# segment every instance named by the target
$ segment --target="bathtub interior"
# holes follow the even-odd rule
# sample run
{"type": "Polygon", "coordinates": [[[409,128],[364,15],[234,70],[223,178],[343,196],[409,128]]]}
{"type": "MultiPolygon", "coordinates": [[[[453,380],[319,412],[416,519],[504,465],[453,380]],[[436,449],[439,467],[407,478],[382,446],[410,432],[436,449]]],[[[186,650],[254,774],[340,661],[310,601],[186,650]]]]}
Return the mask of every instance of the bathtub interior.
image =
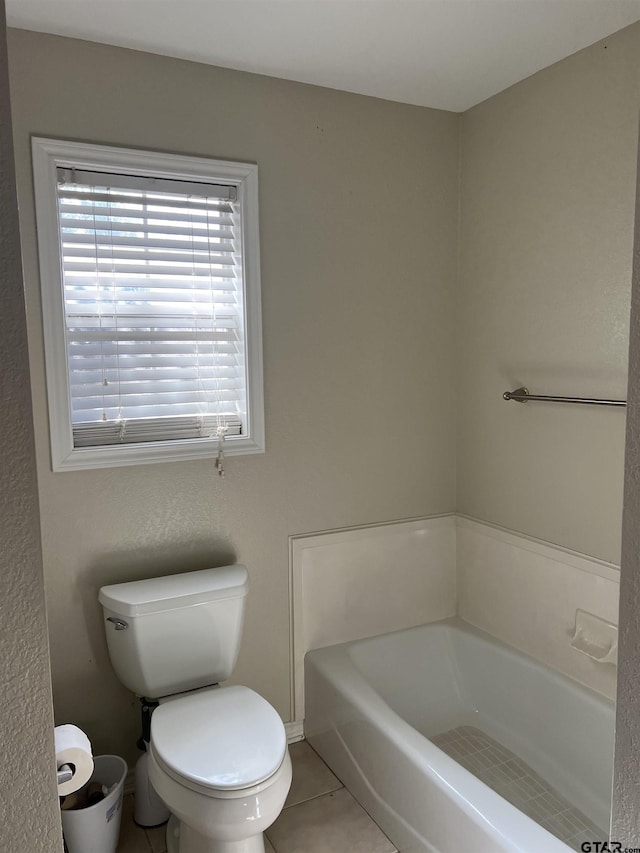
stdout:
{"type": "Polygon", "coordinates": [[[354,642],[346,646],[348,657],[363,677],[398,715],[429,739],[458,727],[473,726],[514,753],[597,825],[604,828],[609,822],[613,757],[614,716],[612,703],[565,677],[456,620],[448,621],[354,642]]]}

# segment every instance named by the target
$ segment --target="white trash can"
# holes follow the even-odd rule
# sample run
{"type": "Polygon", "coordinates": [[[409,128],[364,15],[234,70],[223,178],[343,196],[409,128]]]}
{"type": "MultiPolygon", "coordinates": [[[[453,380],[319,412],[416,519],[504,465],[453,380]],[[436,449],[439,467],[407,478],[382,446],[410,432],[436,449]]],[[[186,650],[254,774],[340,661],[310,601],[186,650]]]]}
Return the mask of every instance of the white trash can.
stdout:
{"type": "Polygon", "coordinates": [[[116,786],[104,799],[91,806],[75,810],[61,810],[64,839],[69,853],[115,853],[118,843],[122,810],[123,788],[128,769],[125,761],[120,756],[106,755],[94,757],[94,770],[89,783],[97,782],[109,789],[114,785],[116,786]]]}

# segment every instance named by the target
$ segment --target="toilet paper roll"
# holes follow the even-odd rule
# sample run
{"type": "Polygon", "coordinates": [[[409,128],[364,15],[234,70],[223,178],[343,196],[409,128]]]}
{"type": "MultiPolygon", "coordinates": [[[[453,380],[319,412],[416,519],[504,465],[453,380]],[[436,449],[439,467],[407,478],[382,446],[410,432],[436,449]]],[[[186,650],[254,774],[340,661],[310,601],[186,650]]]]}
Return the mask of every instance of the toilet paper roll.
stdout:
{"type": "Polygon", "coordinates": [[[54,733],[55,741],[56,765],[58,770],[64,765],[68,765],[72,772],[72,778],[58,785],[58,796],[64,796],[80,789],[91,777],[94,766],[91,744],[86,734],[76,726],[70,724],[55,727],[54,733]]]}

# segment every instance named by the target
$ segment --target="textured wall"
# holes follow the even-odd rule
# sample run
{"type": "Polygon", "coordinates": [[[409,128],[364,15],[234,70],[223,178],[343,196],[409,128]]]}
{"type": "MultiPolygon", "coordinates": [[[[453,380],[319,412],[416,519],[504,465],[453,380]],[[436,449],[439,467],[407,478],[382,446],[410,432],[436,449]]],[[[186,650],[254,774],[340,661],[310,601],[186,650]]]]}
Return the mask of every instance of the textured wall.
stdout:
{"type": "Polygon", "coordinates": [[[101,45],[14,30],[10,40],[14,133],[23,243],[51,657],[57,722],[74,719],[96,738],[98,747],[133,757],[139,716],[130,695],[115,679],[108,660],[96,592],[101,584],[236,561],[247,563],[252,577],[245,634],[235,678],[261,692],[287,719],[290,714],[288,536],[316,530],[444,512],[454,509],[453,367],[451,353],[456,267],[459,116],[101,45]],[[258,456],[229,458],[224,482],[215,476],[213,465],[195,462],[52,474],[50,468],[29,140],[30,133],[251,161],[259,163],[267,452],[258,456]]]}
{"type": "Polygon", "coordinates": [[[0,346],[0,444],[3,453],[0,469],[0,518],[2,522],[2,547],[0,551],[0,627],[2,712],[0,716],[0,738],[3,744],[3,792],[0,810],[0,849],[33,853],[53,853],[62,849],[58,804],[54,780],[53,722],[39,528],[29,373],[11,132],[4,3],[0,0],[0,282],[0,316],[3,322],[0,346]]]}
{"type": "Polygon", "coordinates": [[[640,183],[639,179],[636,207],[634,257],[629,360],[629,372],[627,429],[619,623],[620,627],[615,760],[611,838],[629,846],[640,844],[640,781],[638,770],[640,747],[640,597],[640,459],[640,183]]]}
{"type": "Polygon", "coordinates": [[[502,393],[524,384],[533,393],[624,398],[626,391],[627,349],[638,112],[640,101],[640,25],[635,25],[519,83],[464,114],[462,135],[461,250],[458,326],[458,511],[612,562],[619,563],[625,415],[623,410],[502,401],[502,393]]]}

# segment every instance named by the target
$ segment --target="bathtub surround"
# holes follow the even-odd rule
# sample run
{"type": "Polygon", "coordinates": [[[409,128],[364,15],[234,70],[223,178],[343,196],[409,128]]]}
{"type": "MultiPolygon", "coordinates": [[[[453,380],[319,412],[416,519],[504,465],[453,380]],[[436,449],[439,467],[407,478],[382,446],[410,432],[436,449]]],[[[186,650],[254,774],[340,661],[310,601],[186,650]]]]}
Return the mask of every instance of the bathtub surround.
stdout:
{"type": "Polygon", "coordinates": [[[304,721],[304,655],[310,650],[446,618],[456,613],[456,537],[455,516],[449,515],[296,537],[290,539],[291,613],[292,705],[297,723],[304,721]]]}
{"type": "Polygon", "coordinates": [[[3,604],[0,625],[2,712],[0,716],[0,738],[3,743],[3,801],[0,835],[3,850],[55,853],[62,849],[54,770],[53,719],[36,477],[24,302],[11,131],[4,2],[0,0],[0,282],[0,315],[3,324],[0,339],[0,443],[3,451],[0,469],[0,517],[2,521],[2,548],[0,554],[0,600],[3,604]]]}
{"type": "Polygon", "coordinates": [[[458,600],[457,613],[462,619],[611,699],[616,697],[616,667],[612,664],[596,662],[571,646],[577,608],[584,610],[614,624],[618,623],[619,579],[618,566],[460,516],[457,520],[456,555],[458,600]]]}
{"type": "Polygon", "coordinates": [[[292,606],[291,656],[292,660],[294,718],[300,726],[304,718],[304,657],[308,651],[456,616],[612,700],[616,695],[616,668],[613,664],[596,662],[571,646],[577,608],[616,624],[619,593],[619,568],[612,564],[465,517],[449,515],[290,538],[292,606]]]}

